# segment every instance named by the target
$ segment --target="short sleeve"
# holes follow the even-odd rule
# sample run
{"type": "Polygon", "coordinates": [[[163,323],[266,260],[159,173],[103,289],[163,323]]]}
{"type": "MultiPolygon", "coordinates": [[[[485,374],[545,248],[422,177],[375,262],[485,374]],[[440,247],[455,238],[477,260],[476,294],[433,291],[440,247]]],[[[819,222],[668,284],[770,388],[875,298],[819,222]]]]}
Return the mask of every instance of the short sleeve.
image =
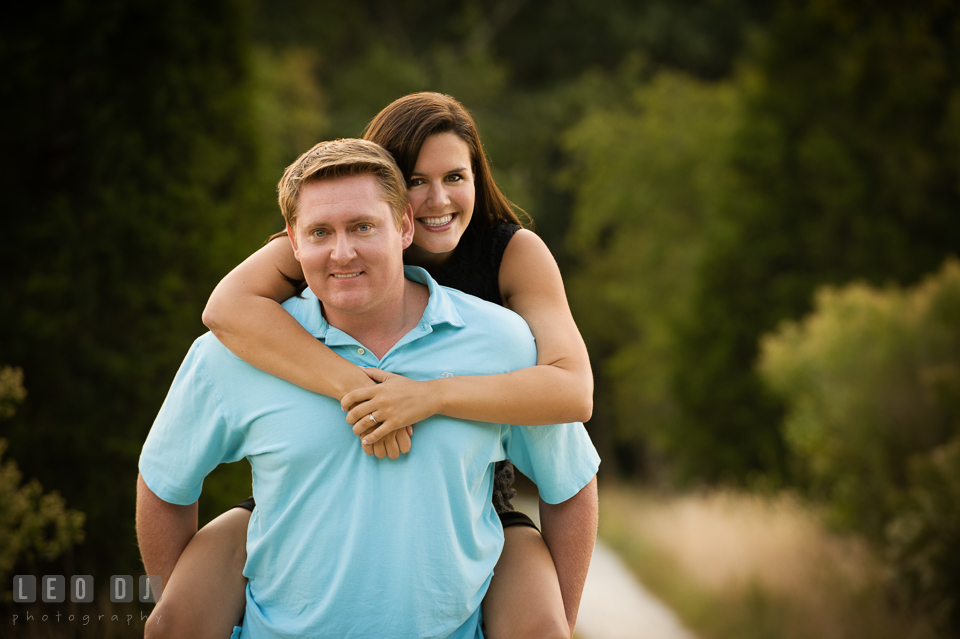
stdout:
{"type": "Polygon", "coordinates": [[[204,352],[210,348],[210,342],[201,337],[194,344],[180,368],[146,440],[140,456],[139,468],[146,484],[159,498],[170,503],[182,505],[192,504],[199,498],[204,478],[221,462],[236,461],[242,458],[242,438],[228,423],[215,385],[204,367],[204,352]]]}
{"type": "Polygon", "coordinates": [[[596,474],[599,467],[600,458],[582,423],[568,423],[555,425],[537,426],[509,426],[504,429],[504,445],[507,458],[525,475],[537,485],[541,498],[548,503],[555,504],[565,501],[576,495],[596,474]]]}

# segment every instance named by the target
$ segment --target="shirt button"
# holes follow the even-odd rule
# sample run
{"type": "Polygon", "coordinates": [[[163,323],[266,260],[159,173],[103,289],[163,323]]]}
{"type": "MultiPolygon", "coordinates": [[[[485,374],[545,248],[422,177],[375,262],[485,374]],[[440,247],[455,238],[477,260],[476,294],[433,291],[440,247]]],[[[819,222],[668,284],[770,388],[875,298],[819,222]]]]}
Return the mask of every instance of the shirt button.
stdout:
{"type": "Polygon", "coordinates": [[[365,354],[365,350],[362,348],[358,348],[358,351],[357,351],[359,355],[363,355],[365,354]]]}

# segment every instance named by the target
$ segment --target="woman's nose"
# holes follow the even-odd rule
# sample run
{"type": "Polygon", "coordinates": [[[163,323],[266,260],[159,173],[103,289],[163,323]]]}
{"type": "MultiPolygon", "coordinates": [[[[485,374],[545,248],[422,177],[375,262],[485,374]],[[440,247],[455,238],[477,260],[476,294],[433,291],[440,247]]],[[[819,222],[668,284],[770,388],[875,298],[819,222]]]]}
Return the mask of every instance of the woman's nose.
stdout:
{"type": "Polygon", "coordinates": [[[449,197],[443,184],[438,183],[430,185],[430,190],[428,200],[429,205],[434,208],[439,208],[447,205],[450,201],[449,197]]]}

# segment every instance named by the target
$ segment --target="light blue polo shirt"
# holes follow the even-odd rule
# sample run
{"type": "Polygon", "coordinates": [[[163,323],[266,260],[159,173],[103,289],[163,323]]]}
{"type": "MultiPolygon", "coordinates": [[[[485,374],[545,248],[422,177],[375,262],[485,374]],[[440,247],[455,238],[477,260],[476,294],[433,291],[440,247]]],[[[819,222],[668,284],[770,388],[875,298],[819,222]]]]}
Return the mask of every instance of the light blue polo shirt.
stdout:
{"type": "MultiPolygon", "coordinates": [[[[365,455],[337,401],[306,391],[242,362],[208,332],[194,343],[179,371],[144,446],[139,469],[149,488],[166,502],[187,505],[199,499],[204,477],[220,463],[249,459],[253,473],[253,491],[257,505],[249,522],[245,574],[249,578],[242,637],[424,637],[480,638],[479,609],[503,545],[503,530],[491,503],[494,463],[507,458],[538,485],[542,499],[555,504],[574,496],[596,473],[600,459],[581,423],[522,428],[435,416],[417,424],[411,452],[394,461],[365,455]]],[[[328,325],[311,290],[283,305],[303,326],[341,356],[361,366],[376,367],[421,381],[452,375],[500,374],[535,364],[534,339],[522,318],[505,309],[438,284],[422,269],[406,267],[406,278],[428,285],[430,297],[421,322],[379,360],[348,334],[328,325]]]]}

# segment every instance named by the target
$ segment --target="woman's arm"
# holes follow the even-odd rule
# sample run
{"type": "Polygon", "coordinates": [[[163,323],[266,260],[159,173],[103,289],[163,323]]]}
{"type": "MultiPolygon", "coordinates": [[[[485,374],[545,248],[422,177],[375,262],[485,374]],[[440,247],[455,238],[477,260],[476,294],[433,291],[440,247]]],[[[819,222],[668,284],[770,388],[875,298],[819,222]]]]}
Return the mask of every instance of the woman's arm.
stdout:
{"type": "Polygon", "coordinates": [[[592,413],[593,378],[585,345],[572,317],[557,264],[541,239],[531,231],[521,230],[509,242],[503,256],[499,277],[500,290],[506,305],[524,318],[536,339],[538,355],[537,366],[499,375],[452,377],[420,382],[375,371],[369,371],[381,384],[374,388],[363,388],[347,394],[342,402],[345,408],[354,406],[347,418],[356,431],[363,426],[359,419],[374,411],[383,425],[364,439],[370,443],[390,430],[438,414],[472,420],[523,425],[537,425],[588,420],[592,413]]]}
{"type": "Polygon", "coordinates": [[[337,355],[307,332],[280,304],[295,293],[296,289],[284,276],[297,280],[303,280],[303,273],[287,238],[280,237],[268,243],[229,273],[215,288],[203,313],[203,322],[227,348],[249,364],[308,390],[340,400],[347,391],[373,384],[360,368],[337,355]]]}
{"type": "MultiPolygon", "coordinates": [[[[203,322],[227,348],[249,364],[308,390],[339,400],[349,391],[374,384],[362,369],[336,354],[307,332],[280,304],[295,293],[295,288],[284,276],[301,280],[304,274],[287,238],[279,237],[264,246],[229,273],[216,287],[203,313],[203,322]]],[[[397,439],[384,442],[375,449],[364,447],[367,453],[394,458],[410,450],[409,431],[399,431],[397,439]]]]}

